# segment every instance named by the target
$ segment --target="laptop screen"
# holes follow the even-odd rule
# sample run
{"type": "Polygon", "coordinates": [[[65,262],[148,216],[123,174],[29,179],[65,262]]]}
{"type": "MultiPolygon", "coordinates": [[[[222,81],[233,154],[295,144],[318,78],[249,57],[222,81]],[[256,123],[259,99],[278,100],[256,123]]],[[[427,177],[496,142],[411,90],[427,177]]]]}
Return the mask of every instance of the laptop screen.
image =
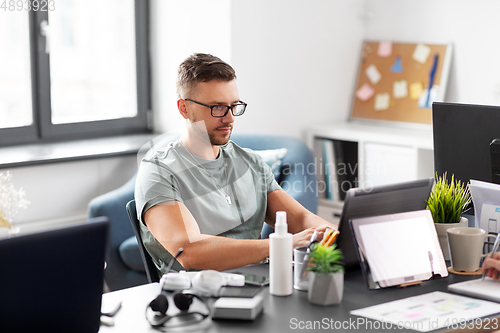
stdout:
{"type": "Polygon", "coordinates": [[[74,226],[0,240],[0,265],[1,269],[0,280],[0,332],[97,332],[99,328],[103,283],[104,259],[109,223],[107,218],[101,217],[74,226]]]}
{"type": "Polygon", "coordinates": [[[345,266],[346,270],[354,270],[360,268],[357,253],[349,223],[349,219],[399,213],[426,209],[426,205],[433,183],[433,178],[419,180],[394,184],[378,186],[364,189],[358,188],[351,189],[347,192],[339,225],[339,229],[340,233],[337,239],[337,246],[343,251],[345,266]]]}

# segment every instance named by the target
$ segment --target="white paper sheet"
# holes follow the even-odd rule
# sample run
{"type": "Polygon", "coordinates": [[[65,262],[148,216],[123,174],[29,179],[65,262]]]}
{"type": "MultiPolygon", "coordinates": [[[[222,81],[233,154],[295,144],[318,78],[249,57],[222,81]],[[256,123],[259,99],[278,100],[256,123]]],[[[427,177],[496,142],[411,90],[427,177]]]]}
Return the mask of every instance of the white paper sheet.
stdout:
{"type": "Polygon", "coordinates": [[[452,329],[461,327],[459,323],[478,318],[491,315],[500,312],[500,304],[442,292],[434,292],[426,294],[402,299],[369,307],[351,311],[350,313],[354,315],[361,316],[381,321],[385,323],[384,327],[389,328],[388,322],[394,328],[399,327],[412,329],[422,332],[426,332],[445,327],[452,329]]]}
{"type": "Polygon", "coordinates": [[[475,218],[475,227],[479,227],[485,230],[489,229],[489,225],[480,225],[483,206],[483,204],[500,205],[500,185],[471,179],[470,182],[470,191],[472,196],[474,208],[475,218]]]}
{"type": "MultiPolygon", "coordinates": [[[[428,252],[431,251],[433,258],[438,258],[435,245],[433,242],[433,235],[425,218],[419,218],[407,219],[403,221],[398,220],[381,223],[363,225],[359,227],[367,260],[375,282],[417,275],[429,272],[429,277],[431,274],[431,266],[428,252]],[[400,251],[394,251],[394,249],[400,249],[400,251]]],[[[433,260],[433,271],[440,271],[441,267],[438,260],[433,260]]]]}

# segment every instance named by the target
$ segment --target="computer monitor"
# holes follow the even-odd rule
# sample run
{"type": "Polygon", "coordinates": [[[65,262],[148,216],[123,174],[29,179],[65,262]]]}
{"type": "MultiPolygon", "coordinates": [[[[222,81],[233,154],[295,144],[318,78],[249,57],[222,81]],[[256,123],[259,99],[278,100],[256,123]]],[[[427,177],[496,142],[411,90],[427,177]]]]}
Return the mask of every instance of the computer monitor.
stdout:
{"type": "Polygon", "coordinates": [[[435,102],[432,107],[433,113],[434,157],[435,171],[439,176],[446,172],[449,179],[453,175],[458,179],[466,183],[473,179],[483,181],[492,182],[492,169],[490,153],[490,145],[493,140],[500,137],[500,106],[490,106],[435,102]]]}

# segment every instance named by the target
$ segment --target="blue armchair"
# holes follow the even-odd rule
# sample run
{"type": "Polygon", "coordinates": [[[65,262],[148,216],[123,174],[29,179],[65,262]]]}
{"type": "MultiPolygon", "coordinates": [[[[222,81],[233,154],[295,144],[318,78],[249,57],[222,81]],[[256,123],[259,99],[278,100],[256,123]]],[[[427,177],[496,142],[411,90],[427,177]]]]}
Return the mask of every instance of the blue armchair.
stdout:
{"type": "MultiPolygon", "coordinates": [[[[126,211],[126,204],[134,198],[135,176],[119,188],[95,198],[89,203],[88,210],[89,217],[106,216],[110,219],[110,234],[106,257],[107,267],[105,271],[105,279],[108,286],[111,291],[117,290],[147,283],[146,275],[135,236],[126,211]]],[[[311,212],[316,213],[318,201],[316,192],[317,188],[316,177],[313,154],[302,140],[293,137],[252,134],[233,134],[231,139],[242,147],[260,150],[287,148],[287,153],[283,159],[278,180],[283,189],[311,212]]],[[[179,137],[177,136],[170,136],[161,140],[155,147],[162,147],[179,137]]],[[[265,223],[262,232],[262,238],[266,238],[274,230],[265,223]]]]}

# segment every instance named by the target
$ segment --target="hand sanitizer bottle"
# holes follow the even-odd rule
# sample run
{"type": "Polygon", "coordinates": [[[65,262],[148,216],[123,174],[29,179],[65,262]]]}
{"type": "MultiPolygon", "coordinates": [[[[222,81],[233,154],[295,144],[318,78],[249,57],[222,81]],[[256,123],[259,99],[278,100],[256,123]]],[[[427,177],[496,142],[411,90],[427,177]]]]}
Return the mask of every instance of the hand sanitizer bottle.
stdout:
{"type": "Polygon", "coordinates": [[[278,296],[287,296],[292,294],[292,265],[293,243],[292,235],[288,232],[288,228],[286,218],[286,212],[282,211],[276,212],[275,232],[270,234],[270,256],[269,260],[270,278],[270,294],[278,296]]]}

